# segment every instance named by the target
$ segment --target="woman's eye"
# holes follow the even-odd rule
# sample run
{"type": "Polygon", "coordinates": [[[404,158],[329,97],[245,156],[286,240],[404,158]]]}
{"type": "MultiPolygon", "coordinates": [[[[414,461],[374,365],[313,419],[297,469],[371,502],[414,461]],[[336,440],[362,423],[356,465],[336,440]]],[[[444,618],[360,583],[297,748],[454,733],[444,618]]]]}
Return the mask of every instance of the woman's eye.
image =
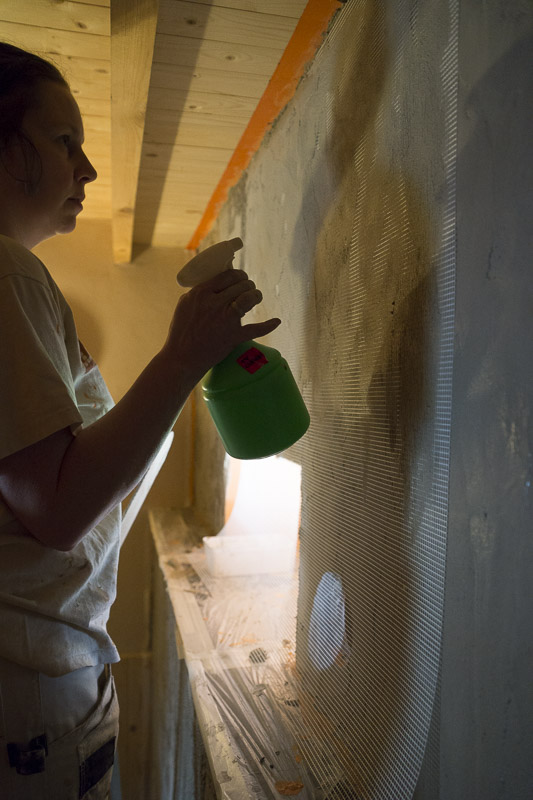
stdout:
{"type": "Polygon", "coordinates": [[[70,140],[71,142],[70,136],[67,134],[60,136],[60,141],[68,147],[70,144],[70,140]]]}

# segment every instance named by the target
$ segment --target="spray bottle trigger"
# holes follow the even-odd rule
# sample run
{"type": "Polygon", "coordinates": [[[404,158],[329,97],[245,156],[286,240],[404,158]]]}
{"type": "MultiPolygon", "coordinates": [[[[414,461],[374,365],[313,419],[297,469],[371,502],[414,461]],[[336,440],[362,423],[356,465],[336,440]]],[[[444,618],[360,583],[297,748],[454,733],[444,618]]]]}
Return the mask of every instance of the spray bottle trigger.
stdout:
{"type": "Polygon", "coordinates": [[[214,244],[202,252],[198,254],[185,265],[180,271],[177,276],[177,281],[181,287],[193,287],[213,277],[218,273],[231,268],[235,252],[243,247],[243,243],[241,239],[237,237],[236,238],[214,244]]]}

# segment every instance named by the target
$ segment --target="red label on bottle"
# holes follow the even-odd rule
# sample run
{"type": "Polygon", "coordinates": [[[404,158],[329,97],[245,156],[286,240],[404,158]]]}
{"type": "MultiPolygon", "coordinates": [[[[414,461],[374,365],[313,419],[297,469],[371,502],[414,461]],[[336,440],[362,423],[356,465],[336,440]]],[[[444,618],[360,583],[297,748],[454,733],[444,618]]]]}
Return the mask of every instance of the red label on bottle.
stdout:
{"type": "Polygon", "coordinates": [[[263,353],[259,349],[252,347],[246,351],[237,358],[237,363],[243,368],[252,374],[259,370],[263,365],[268,363],[268,361],[263,353]]]}

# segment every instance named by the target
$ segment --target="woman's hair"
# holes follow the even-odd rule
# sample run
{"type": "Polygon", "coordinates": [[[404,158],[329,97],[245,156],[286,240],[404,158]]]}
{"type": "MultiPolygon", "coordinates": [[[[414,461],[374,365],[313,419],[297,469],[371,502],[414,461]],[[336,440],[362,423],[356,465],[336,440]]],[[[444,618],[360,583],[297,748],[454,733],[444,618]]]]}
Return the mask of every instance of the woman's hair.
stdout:
{"type": "MultiPolygon", "coordinates": [[[[23,118],[27,110],[36,103],[40,81],[52,81],[69,88],[68,84],[58,68],[51,63],[37,55],[4,42],[0,42],[0,159],[3,159],[3,152],[10,145],[16,142],[22,147],[27,169],[27,175],[34,175],[30,183],[35,184],[35,166],[40,171],[40,160],[34,145],[22,129],[23,118]]],[[[28,178],[18,178],[27,184],[28,178]]]]}

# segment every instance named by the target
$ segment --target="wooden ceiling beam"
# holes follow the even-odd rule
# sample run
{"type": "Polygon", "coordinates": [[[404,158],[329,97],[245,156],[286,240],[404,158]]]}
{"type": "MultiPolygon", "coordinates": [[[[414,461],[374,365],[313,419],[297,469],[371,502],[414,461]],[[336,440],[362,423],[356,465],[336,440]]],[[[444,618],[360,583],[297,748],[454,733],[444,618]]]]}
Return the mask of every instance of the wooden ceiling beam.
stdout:
{"type": "Polygon", "coordinates": [[[115,263],[126,263],[131,262],[136,198],[151,70],[158,16],[159,0],[111,0],[111,132],[112,172],[112,219],[113,255],[115,263]]]}

